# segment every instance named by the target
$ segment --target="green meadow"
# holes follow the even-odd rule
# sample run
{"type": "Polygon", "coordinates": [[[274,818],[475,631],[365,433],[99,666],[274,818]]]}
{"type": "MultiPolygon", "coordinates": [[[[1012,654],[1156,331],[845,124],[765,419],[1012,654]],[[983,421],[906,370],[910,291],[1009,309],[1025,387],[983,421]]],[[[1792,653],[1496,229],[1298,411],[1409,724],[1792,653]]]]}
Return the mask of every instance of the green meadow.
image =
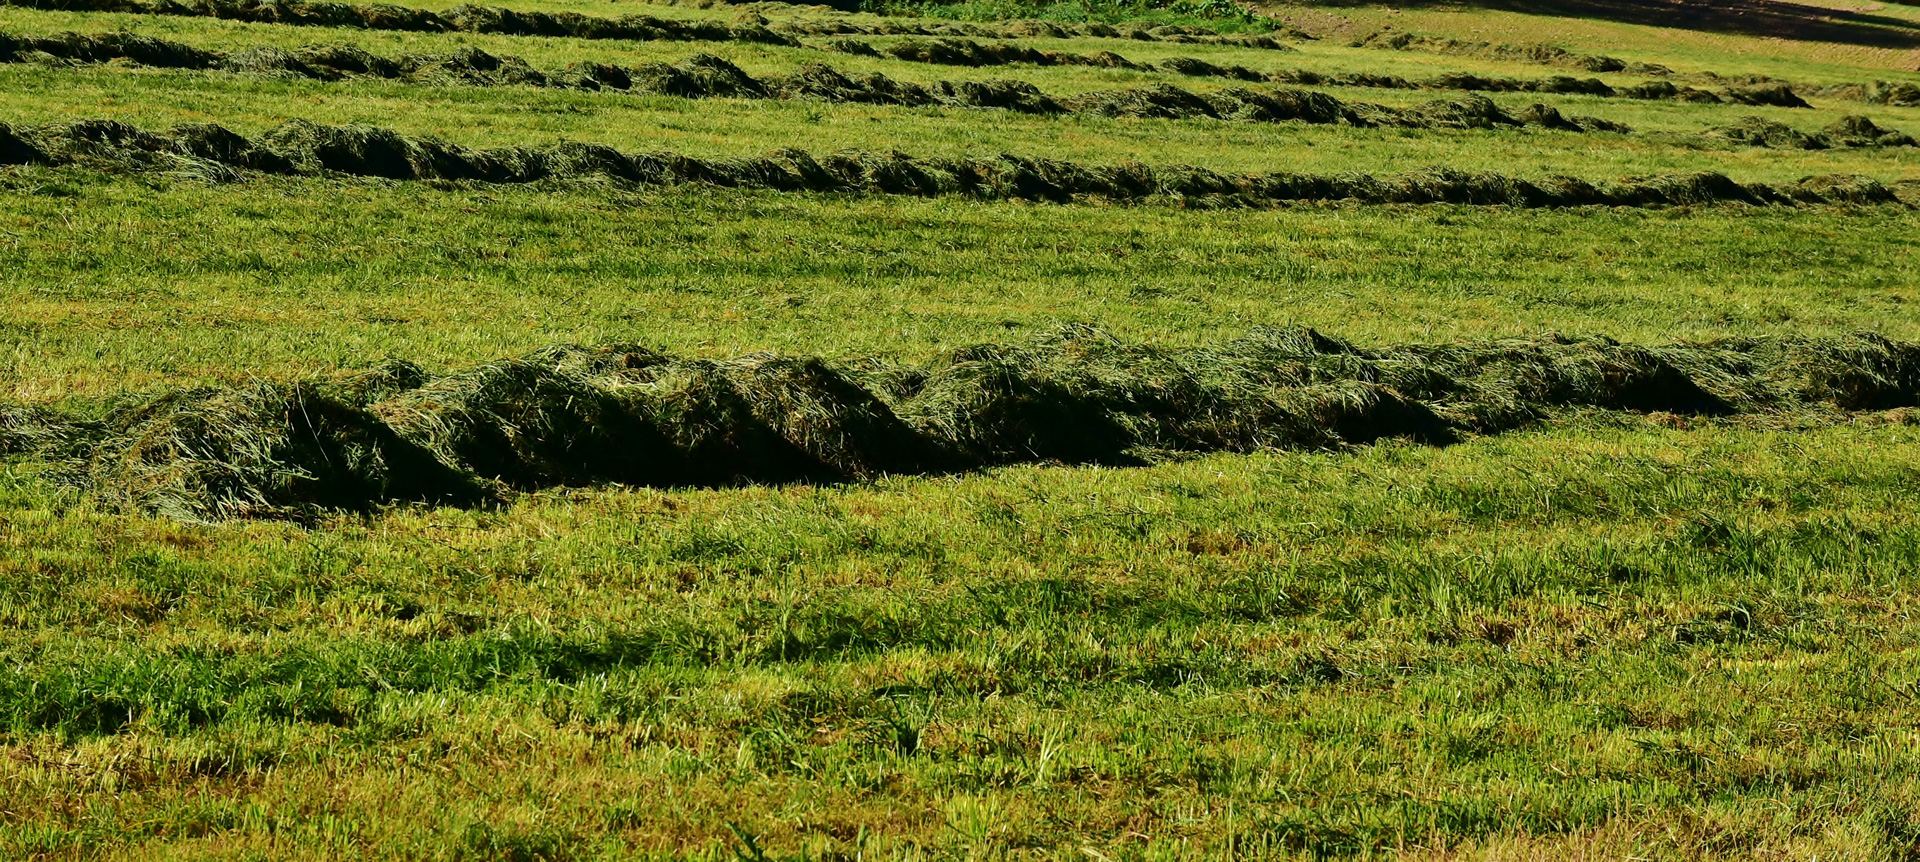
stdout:
{"type": "MultiPolygon", "coordinates": [[[[1472,41],[1550,45],[1672,67],[1675,82],[1724,91],[1700,74],[1769,75],[1806,89],[1807,109],[1523,92],[1487,93],[1505,111],[1540,104],[1630,125],[1629,133],[1115,117],[787,98],[713,98],[349,75],[339,79],[0,56],[0,124],[27,131],[104,118],[153,131],[212,122],[254,139],[288,121],[382,128],[478,148],[582,142],[724,160],[797,149],[1197,166],[1218,172],[1391,175],[1437,166],[1542,181],[1719,173],[1745,184],[1844,174],[1900,191],[1904,202],[1521,208],[1480,204],[1241,203],[1181,198],[1016,200],[561,179],[515,184],[223,168],[177,151],[138,161],[0,159],[0,858],[614,861],[618,859],[1920,859],[1920,255],[1920,146],[1767,148],[1702,136],[1753,115],[1812,132],[1850,115],[1920,135],[1920,108],[1811,94],[1815,84],[1919,81],[1920,11],[1892,4],[1868,14],[1787,2],[1826,42],[1731,30],[1716,17],[1660,29],[1597,2],[1529,12],[1455,6],[1271,5],[1223,18],[1195,7],[901,4],[858,15],[780,4],[678,6],[550,0],[517,9],[780,24],[1141,19],[1275,35],[1294,50],[1088,36],[1006,39],[1046,50],[1337,74],[1597,77],[1620,89],[1648,79],[1469,54],[1356,46],[1382,27],[1472,41]],[[404,501],[304,510],[302,517],[182,518],[104,482],[98,440],[145,438],[110,456],[161,470],[189,460],[209,496],[224,457],[241,484],[256,470],[212,406],[233,395],[417,369],[416,394],[554,345],[628,345],[731,380],[773,357],[816,357],[865,381],[968,361],[1073,328],[1162,351],[1201,351],[1260,333],[1312,331],[1345,340],[1313,361],[1393,369],[1419,350],[1600,346],[1835,344],[1751,372],[1802,401],[1701,411],[1554,395],[1523,371],[1459,384],[1479,398],[1513,397],[1527,419],[1442,440],[1330,432],[1322,445],[1151,451],[1124,459],[1013,457],[983,468],[694,485],[509,481],[459,463],[494,492],[477,505],[404,501]]],[[[1058,97],[1172,84],[1202,94],[1251,84],[1151,70],[1020,64],[967,68],[793,46],[293,26],[190,16],[0,7],[0,33],[131,33],[224,52],[346,43],[387,58],[477,48],[549,71],[587,62],[640,66],[713,53],[755,76],[791,75],[810,62],[906,82],[1021,80],[1058,97]]],[[[494,408],[501,439],[586,457],[552,415],[494,408]]],[[[1397,109],[1466,96],[1464,90],[1300,87],[1397,109]]],[[[270,465],[334,426],[279,407],[270,465]]],[[[808,406],[750,413],[804,449],[808,406]]],[[[1049,377],[1019,398],[1083,397],[1049,377]]],[[[1597,387],[1616,367],[1550,369],[1597,387]]],[[[339,415],[388,410],[369,395],[339,415]]]]}

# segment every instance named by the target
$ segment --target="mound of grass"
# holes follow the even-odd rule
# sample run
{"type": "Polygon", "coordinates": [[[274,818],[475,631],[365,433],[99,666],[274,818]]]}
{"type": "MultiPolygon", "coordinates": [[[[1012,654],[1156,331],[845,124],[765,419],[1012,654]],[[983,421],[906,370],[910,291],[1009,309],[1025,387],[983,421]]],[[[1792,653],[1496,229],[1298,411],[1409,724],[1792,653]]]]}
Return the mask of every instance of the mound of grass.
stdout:
{"type": "Polygon", "coordinates": [[[189,4],[135,0],[7,0],[6,5],[42,9],[212,18],[253,23],[416,32],[466,32],[522,36],[563,36],[573,38],[642,41],[731,41],[791,46],[798,43],[790,36],[777,34],[753,22],[729,23],[638,15],[609,18],[568,12],[518,11],[501,7],[463,5],[441,12],[383,4],[368,5],[298,0],[265,3],[254,0],[197,0],[189,4]]]}
{"type": "Polygon", "coordinates": [[[351,404],[323,393],[318,386],[297,384],[290,386],[265,385],[245,390],[183,390],[113,414],[93,432],[101,442],[85,455],[84,471],[91,483],[115,498],[178,518],[273,517],[318,509],[361,509],[381,500],[411,500],[469,506],[483,500],[482,487],[351,404]]]}
{"type": "Polygon", "coordinates": [[[1920,105],[1920,86],[1908,81],[1828,83],[1785,82],[1766,75],[1727,75],[1710,71],[1682,74],[1660,64],[1629,62],[1608,56],[1582,53],[1543,43],[1519,44],[1466,40],[1389,29],[1375,32],[1350,42],[1353,47],[1422,51],[1500,61],[1568,67],[1590,72],[1629,72],[1720,87],[1720,92],[1675,85],[1671,80],[1654,80],[1623,90],[1623,94],[1639,98],[1674,98],[1689,102],[1746,104],[1794,108],[1810,108],[1800,94],[1897,106],[1920,105]]]}
{"type": "Polygon", "coordinates": [[[1608,56],[1577,53],[1555,46],[1543,44],[1516,45],[1481,41],[1475,42],[1387,29],[1352,41],[1352,46],[1396,50],[1413,50],[1568,67],[1590,72],[1630,72],[1656,74],[1669,74],[1671,70],[1646,64],[1633,64],[1608,56]]]}
{"type": "MultiPolygon", "coordinates": [[[[1530,125],[1564,131],[1632,132],[1626,125],[1588,117],[1564,118],[1554,109],[1539,105],[1511,114],[1479,94],[1403,110],[1365,103],[1350,105],[1326,94],[1290,89],[1265,91],[1231,88],[1215,93],[1197,93],[1171,85],[1055,97],[1018,81],[904,83],[874,72],[854,78],[830,67],[808,63],[792,75],[756,79],[725,59],[701,53],[679,63],[626,68],[602,64],[576,64],[561,72],[541,73],[518,58],[496,56],[474,47],[448,55],[413,55],[391,60],[341,46],[310,47],[297,51],[256,49],[229,56],[147,39],[134,51],[119,36],[96,39],[71,34],[39,40],[0,35],[0,61],[41,54],[96,62],[103,57],[169,66],[284,75],[329,81],[359,75],[426,83],[478,86],[526,86],[650,93],[686,98],[811,99],[850,103],[1007,109],[1030,114],[1081,114],[1161,119],[1210,119],[1422,128],[1494,128],[1530,125]]],[[[974,66],[1039,52],[1018,46],[988,45],[964,40],[908,41],[888,46],[890,56],[974,66]]],[[[1100,60],[1058,55],[1092,63],[1100,60]]]]}
{"type": "Polygon", "coordinates": [[[728,22],[666,18],[640,14],[611,18],[569,11],[552,12],[463,4],[442,12],[384,4],[356,4],[294,0],[265,3],[254,0],[195,0],[189,3],[141,0],[5,0],[1,5],[54,10],[213,18],[240,22],[410,32],[465,32],[512,36],[536,36],[633,41],[708,41],[794,46],[799,35],[896,35],[1019,38],[1079,36],[1193,44],[1223,44],[1252,48],[1289,49],[1265,33],[1285,28],[1228,26],[1228,31],[1254,30],[1258,33],[1222,32],[1210,27],[1148,22],[1118,28],[1106,23],[1066,23],[1030,20],[1004,23],[1005,15],[974,22],[888,20],[876,23],[839,18],[808,18],[783,21],[776,30],[766,17],[750,12],[728,22]]]}
{"type": "MultiPolygon", "coordinates": [[[[793,75],[756,80],[727,61],[702,52],[677,64],[655,63],[633,68],[594,62],[573,63],[563,69],[540,71],[523,59],[471,47],[444,54],[414,54],[386,57],[343,44],[251,48],[229,53],[128,33],[86,35],[69,32],[46,37],[0,33],[0,62],[124,63],[160,68],[208,70],[325,81],[364,77],[442,85],[510,86],[642,92],[684,97],[809,98],[827,101],[914,106],[1001,107],[1046,115],[1071,110],[1055,98],[1043,95],[1006,99],[1003,91],[1038,92],[1031,84],[1015,81],[942,81],[924,85],[897,81],[877,72],[853,79],[831,68],[808,63],[793,75]],[[840,78],[832,87],[815,85],[821,74],[840,78]]],[[[1535,80],[1448,73],[1422,80],[1362,73],[1324,74],[1297,69],[1266,73],[1238,65],[1223,66],[1190,57],[1172,57],[1158,64],[1136,62],[1109,51],[1078,53],[1039,49],[1016,43],[952,38],[908,39],[880,46],[849,39],[832,39],[822,47],[847,54],[973,68],[1021,64],[1125,69],[1260,83],[1412,90],[1420,89],[1568,94],[1719,103],[1778,104],[1786,100],[1804,106],[1788,89],[1777,87],[1728,92],[1727,97],[1658,81],[1617,90],[1597,79],[1561,76],[1535,80]]],[[[1419,114],[1365,104],[1332,115],[1355,123],[1362,112],[1384,124],[1417,127],[1419,114]]],[[[1230,115],[1232,110],[1199,105],[1208,96],[1184,95],[1195,107],[1171,115],[1177,118],[1230,115]]],[[[1583,118],[1583,122],[1545,125],[1574,132],[1589,128],[1628,132],[1626,125],[1583,118]]],[[[1088,99],[1124,99],[1131,91],[1089,94],[1088,99]]]]}
{"type": "MultiPolygon", "coordinates": [[[[1893,189],[1864,177],[1815,177],[1788,184],[1743,184],[1714,173],[1631,178],[1603,185],[1564,176],[1536,182],[1496,174],[1434,169],[1387,177],[1352,174],[1325,177],[1295,174],[1224,175],[1196,167],[1094,166],[1005,155],[992,159],[917,158],[901,153],[845,152],[818,159],[800,150],[784,150],[754,160],[700,160],[672,153],[628,155],[604,146],[570,143],[540,149],[519,147],[472,150],[429,137],[413,138],[387,129],[294,121],[252,141],[222,128],[203,124],[158,134],[103,119],[20,130],[0,124],[0,154],[11,164],[76,164],[114,171],[187,170],[218,179],[234,179],[234,169],[281,173],[333,173],[398,180],[443,180],[520,183],[593,177],[646,185],[693,183],[740,188],[1063,201],[1086,197],[1125,203],[1164,199],[1227,205],[1263,205],[1281,202],[1350,200],[1365,203],[1456,203],[1526,207],[1695,205],[1731,202],[1774,205],[1902,203],[1893,189]]],[[[1467,101],[1436,104],[1406,112],[1428,126],[1470,127],[1505,117],[1488,103],[1467,101]]],[[[1118,113],[1169,110],[1153,97],[1166,91],[1148,91],[1101,108],[1118,113]]],[[[1301,104],[1263,99],[1241,104],[1240,112],[1292,111],[1301,104]]],[[[1322,103],[1307,93],[1301,98],[1309,109],[1322,103]]],[[[1535,118],[1567,122],[1538,110],[1535,118]]],[[[1230,91],[1219,98],[1242,98],[1230,91]]]]}
{"type": "Polygon", "coordinates": [[[1438,445],[1527,426],[1570,407],[1702,415],[1810,409],[1857,411],[1912,406],[1920,396],[1920,347],[1875,337],[1746,340],[1647,348],[1598,339],[1544,339],[1362,349],[1310,330],[1265,331],[1216,347],[1167,350],[1123,345],[1099,330],[1064,329],[1026,344],[964,347],[919,368],[762,356],[724,362],[678,360],[634,345],[556,348],[430,380],[409,366],[388,366],[346,381],[168,393],[93,424],[8,412],[8,449],[59,455],[80,467],[77,475],[112,498],[177,517],[199,519],[361,509],[397,501],[472,504],[492,497],[485,489],[617,483],[662,486],[845,480],[1033,462],[1140,464],[1162,453],[1345,447],[1393,437],[1438,445]]]}
{"type": "Polygon", "coordinates": [[[1750,146],[1780,149],[1821,150],[1839,147],[1911,147],[1919,145],[1912,136],[1899,131],[1880,127],[1868,117],[1849,114],[1817,132],[1802,132],[1782,123],[1755,116],[1744,117],[1738,124],[1709,130],[1705,135],[1750,146]]]}

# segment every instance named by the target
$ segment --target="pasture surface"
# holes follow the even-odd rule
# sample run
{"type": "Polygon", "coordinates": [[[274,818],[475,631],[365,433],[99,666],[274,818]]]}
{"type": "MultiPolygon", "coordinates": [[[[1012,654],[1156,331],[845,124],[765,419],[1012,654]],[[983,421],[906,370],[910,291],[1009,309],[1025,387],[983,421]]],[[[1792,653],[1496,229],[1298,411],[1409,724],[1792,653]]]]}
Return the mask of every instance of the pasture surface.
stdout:
{"type": "Polygon", "coordinates": [[[1849,117],[1920,136],[1920,7],[1864,2],[1620,3],[1266,4],[1223,16],[1220,4],[891,3],[883,15],[798,6],[513,0],[517,11],[651,17],[748,36],[638,39],[329,25],[75,3],[0,5],[0,687],[0,859],[945,859],[949,858],[1920,859],[1920,324],[1920,146],[1841,134],[1849,117]],[[1127,64],[928,62],[941,37],[1083,57],[1112,52],[1127,64]],[[137,48],[98,60],[9,47],[67,32],[137,48]],[[459,474],[473,495],[409,503],[406,464],[459,474]],[[699,479],[653,482],[606,441],[644,441],[699,479]],[[285,63],[330,45],[393,62],[389,74],[285,63]],[[798,149],[833,173],[804,188],[752,176],[798,149]],[[1072,175],[1123,182],[1139,162],[1162,178],[1139,194],[1061,192],[1072,175]],[[1512,189],[1668,189],[1589,207],[1512,189]],[[1336,99],[1346,113],[1262,115],[1234,87],[1311,107],[1336,99]],[[877,470],[877,434],[949,448],[877,470]],[[456,175],[435,138],[519,173],[456,175]],[[1054,107],[978,107],[1028,84],[1054,107]],[[632,71],[633,87],[580,84],[594,64],[632,71]],[[953,167],[942,185],[903,172],[939,161],[953,167]],[[1779,84],[1807,104],[1748,104],[1779,84]],[[822,90],[819,63],[864,86],[822,90]],[[786,457],[818,468],[763,482],[786,457]],[[746,92],[707,54],[765,86],[746,92]],[[309,494],[337,478],[361,497],[309,494]],[[1201,190],[1180,165],[1225,178],[1201,190]]]}

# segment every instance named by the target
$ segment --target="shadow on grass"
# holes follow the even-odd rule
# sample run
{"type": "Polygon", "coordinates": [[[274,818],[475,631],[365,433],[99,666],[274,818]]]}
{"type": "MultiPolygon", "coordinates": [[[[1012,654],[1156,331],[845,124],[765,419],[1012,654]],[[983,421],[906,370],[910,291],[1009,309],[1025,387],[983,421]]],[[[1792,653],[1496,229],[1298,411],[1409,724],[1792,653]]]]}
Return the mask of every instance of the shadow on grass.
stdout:
{"type": "MultiPolygon", "coordinates": [[[[1442,9],[1491,9],[1537,15],[1595,19],[1631,24],[1731,34],[1893,49],[1920,49],[1920,22],[1875,13],[1869,10],[1853,11],[1825,8],[1782,0],[1547,0],[1538,3],[1519,0],[1400,0],[1392,5],[1401,8],[1442,9]]],[[[1324,0],[1310,5],[1337,7],[1376,5],[1372,0],[1324,0]]]]}

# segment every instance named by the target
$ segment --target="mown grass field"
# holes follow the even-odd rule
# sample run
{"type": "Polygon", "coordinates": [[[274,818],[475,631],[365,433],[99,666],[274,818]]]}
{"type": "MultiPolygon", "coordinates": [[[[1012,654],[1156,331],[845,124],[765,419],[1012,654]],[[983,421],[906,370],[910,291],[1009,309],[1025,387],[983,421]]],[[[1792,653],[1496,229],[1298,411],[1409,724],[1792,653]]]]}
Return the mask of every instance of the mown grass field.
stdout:
{"type": "MultiPolygon", "coordinates": [[[[729,160],[785,149],[1196,166],[1216,171],[1390,176],[1435,166],[1543,181],[1717,172],[1745,184],[1841,173],[1901,191],[1879,202],[1534,208],[1159,196],[1068,201],[639,183],[606,176],[505,183],[228,168],[201,154],[102,149],[39,164],[0,154],[0,668],[0,859],[944,859],[949,858],[1920,859],[1920,370],[1913,305],[1920,302],[1920,146],[1761,148],[1702,135],[1752,115],[1815,131],[1851,114],[1920,135],[1920,107],[1809,95],[1806,109],[1522,92],[1486,94],[1507,112],[1538,103],[1631,126],[1630,132],[1115,117],[772,98],[709,98],[421,79],[341,79],[27,59],[0,63],[0,124],[30,130],[106,118],[154,131],[209,121],[257,139],[289,120],[374,126],[478,148],[586,143],[729,160]],[[1446,439],[1340,430],[1313,446],[1146,452],[1120,459],[1003,456],[990,467],[768,484],[507,483],[476,506],[394,502],[225,519],[172,517],[115,485],[88,437],[42,443],[49,415],[98,435],[150,433],[126,464],[201,463],[185,493],[217,494],[211,463],[253,482],[225,430],[140,424],[168,409],[411,361],[425,371],[400,399],[549,345],[624,343],[737,377],[761,355],[817,356],[880,381],[1065,328],[1162,350],[1211,348],[1251,334],[1309,327],[1367,349],[1461,343],[1511,358],[1537,346],[1855,338],[1752,372],[1793,399],[1712,411],[1576,393],[1446,439]]],[[[1003,40],[1052,50],[1335,74],[1595,77],[1622,89],[1650,76],[1349,43],[1380,29],[1575,50],[1670,66],[1677,82],[1724,91],[1697,73],[1773,76],[1801,86],[1920,79],[1897,45],[1914,9],[1887,3],[1855,45],[1843,20],[1796,41],[1707,21],[1679,30],[1621,20],[1595,3],[1552,10],[1317,5],[1262,8],[1322,38],[1281,37],[1296,50],[1084,36],[1003,40]]],[[[551,71],[584,61],[635,66],[713,53],[760,77],[814,63],[911,82],[1016,79],[1062,96],[1171,84],[1202,94],[1250,84],[1157,71],[1021,64],[970,68],[780,45],[393,31],[4,6],[0,33],[134,33],[224,52],[346,43],[389,58],[479,48],[551,71]]],[[[905,21],[793,6],[694,7],[550,0],[514,8],[713,21],[905,21]]],[[[1466,96],[1462,90],[1300,87],[1395,109],[1466,96]]],[[[289,408],[277,458],[330,428],[289,408]]],[[[551,411],[502,422],[514,440],[563,434],[551,411]]],[[[1503,377],[1460,384],[1483,402],[1543,388],[1503,377]]],[[[927,4],[928,21],[981,21],[1004,8],[927,4]]],[[[1125,7],[1029,8],[1049,19],[1125,19],[1125,7]]],[[[1326,348],[1316,369],[1410,360],[1326,348]]],[[[1411,380],[1353,378],[1341,399],[1411,380]]],[[[1159,10],[1155,20],[1206,26],[1204,15],[1159,10]]]]}

